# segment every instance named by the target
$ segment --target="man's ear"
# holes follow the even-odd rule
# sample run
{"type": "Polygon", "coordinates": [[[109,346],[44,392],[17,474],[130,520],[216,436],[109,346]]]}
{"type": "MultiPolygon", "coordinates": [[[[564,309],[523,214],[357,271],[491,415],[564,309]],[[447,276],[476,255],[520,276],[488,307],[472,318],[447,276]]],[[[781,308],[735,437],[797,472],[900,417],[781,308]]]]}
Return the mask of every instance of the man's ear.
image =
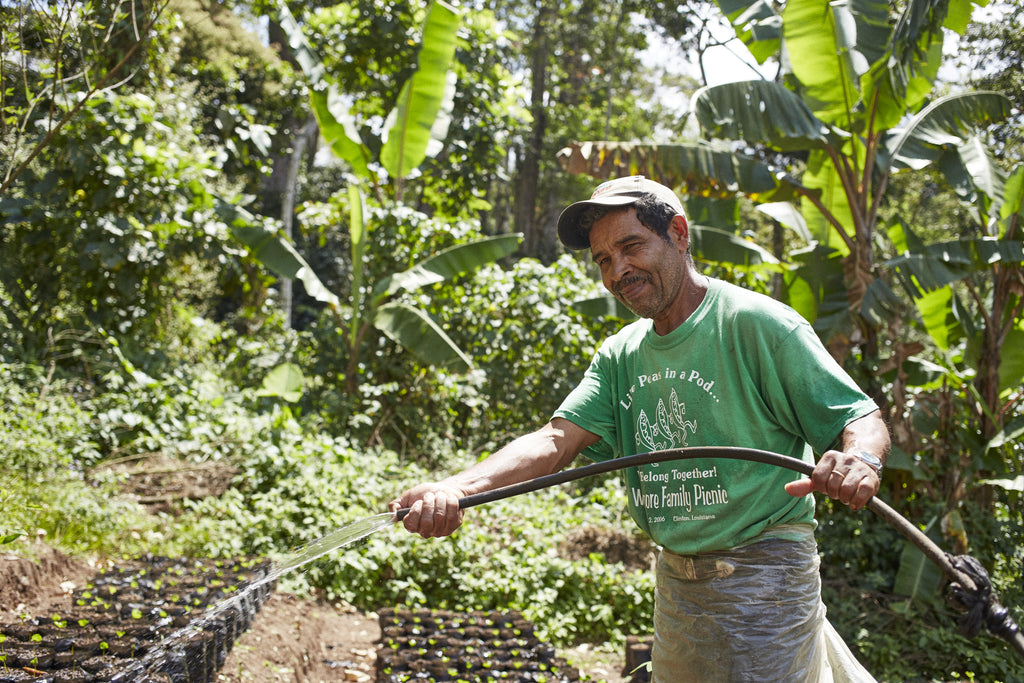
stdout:
{"type": "Polygon", "coordinates": [[[687,219],[682,214],[676,214],[670,223],[668,231],[674,242],[681,247],[683,251],[687,250],[690,245],[689,225],[687,219]]]}

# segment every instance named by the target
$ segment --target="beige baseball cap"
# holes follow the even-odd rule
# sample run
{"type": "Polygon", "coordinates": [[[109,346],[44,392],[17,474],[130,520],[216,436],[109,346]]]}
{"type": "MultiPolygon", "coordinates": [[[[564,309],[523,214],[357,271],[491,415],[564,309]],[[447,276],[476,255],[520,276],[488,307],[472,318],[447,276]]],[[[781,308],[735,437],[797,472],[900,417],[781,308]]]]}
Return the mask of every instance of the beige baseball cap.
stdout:
{"type": "Polygon", "coordinates": [[[558,219],[557,229],[559,238],[566,247],[573,250],[589,248],[590,244],[588,232],[584,232],[579,223],[582,214],[590,206],[627,206],[635,203],[638,198],[647,193],[652,193],[673,207],[680,214],[686,216],[681,201],[671,189],[641,175],[636,175],[607,181],[598,186],[592,194],[590,199],[577,202],[564,209],[558,219]]]}

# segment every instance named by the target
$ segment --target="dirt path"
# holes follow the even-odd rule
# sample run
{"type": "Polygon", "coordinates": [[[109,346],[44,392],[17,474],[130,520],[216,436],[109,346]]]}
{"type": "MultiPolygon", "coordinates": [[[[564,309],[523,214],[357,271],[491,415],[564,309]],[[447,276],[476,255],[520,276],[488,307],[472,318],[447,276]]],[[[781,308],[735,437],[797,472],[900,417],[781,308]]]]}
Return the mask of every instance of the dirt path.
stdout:
{"type": "Polygon", "coordinates": [[[263,605],[252,626],[235,645],[220,671],[218,681],[241,683],[356,681],[373,682],[376,659],[376,643],[380,636],[380,629],[376,619],[357,611],[346,611],[286,594],[276,593],[263,605]]]}

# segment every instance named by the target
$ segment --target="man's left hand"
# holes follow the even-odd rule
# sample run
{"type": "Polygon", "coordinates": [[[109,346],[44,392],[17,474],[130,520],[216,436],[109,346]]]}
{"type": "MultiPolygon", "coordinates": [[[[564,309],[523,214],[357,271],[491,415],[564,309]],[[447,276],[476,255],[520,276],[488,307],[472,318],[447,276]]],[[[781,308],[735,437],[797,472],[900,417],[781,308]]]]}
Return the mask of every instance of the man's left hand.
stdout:
{"type": "Polygon", "coordinates": [[[826,452],[819,461],[809,479],[802,479],[788,484],[784,487],[790,495],[801,497],[816,491],[841,501],[855,511],[862,507],[878,492],[880,485],[879,475],[873,467],[856,456],[839,451],[832,450],[826,452]]]}

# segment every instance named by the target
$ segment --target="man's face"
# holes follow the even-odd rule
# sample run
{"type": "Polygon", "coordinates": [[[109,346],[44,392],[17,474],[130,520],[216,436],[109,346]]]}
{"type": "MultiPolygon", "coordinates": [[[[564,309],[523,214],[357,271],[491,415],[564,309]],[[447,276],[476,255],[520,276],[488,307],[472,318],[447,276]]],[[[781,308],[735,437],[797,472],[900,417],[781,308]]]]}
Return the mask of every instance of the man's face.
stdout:
{"type": "Polygon", "coordinates": [[[680,232],[674,222],[670,229],[668,242],[638,221],[634,208],[613,211],[595,222],[589,234],[593,259],[600,269],[604,286],[621,302],[638,316],[659,320],[669,315],[671,308],[680,298],[686,273],[687,261],[688,232],[684,229],[680,232]]]}

